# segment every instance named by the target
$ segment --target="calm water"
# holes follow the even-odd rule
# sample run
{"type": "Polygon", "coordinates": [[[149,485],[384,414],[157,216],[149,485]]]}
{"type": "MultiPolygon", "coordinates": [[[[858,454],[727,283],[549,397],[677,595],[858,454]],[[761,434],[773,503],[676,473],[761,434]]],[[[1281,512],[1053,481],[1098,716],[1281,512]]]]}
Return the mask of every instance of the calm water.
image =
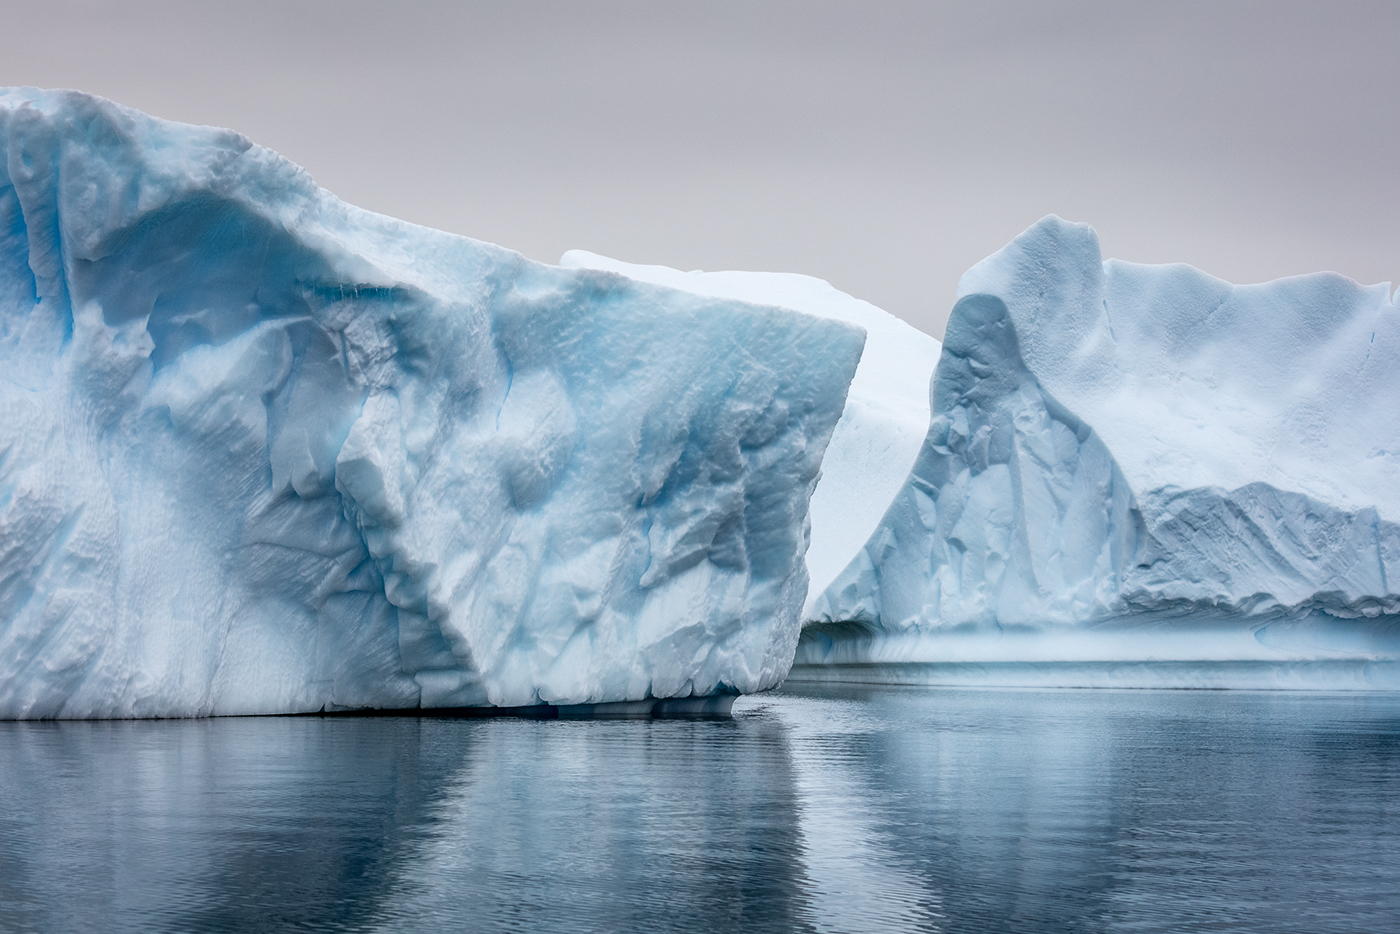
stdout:
{"type": "Polygon", "coordinates": [[[970,931],[1383,931],[1400,929],[1400,697],[1389,695],[822,688],[741,699],[733,721],[562,721],[272,718],[205,721],[36,724],[0,723],[0,931],[970,931]]]}

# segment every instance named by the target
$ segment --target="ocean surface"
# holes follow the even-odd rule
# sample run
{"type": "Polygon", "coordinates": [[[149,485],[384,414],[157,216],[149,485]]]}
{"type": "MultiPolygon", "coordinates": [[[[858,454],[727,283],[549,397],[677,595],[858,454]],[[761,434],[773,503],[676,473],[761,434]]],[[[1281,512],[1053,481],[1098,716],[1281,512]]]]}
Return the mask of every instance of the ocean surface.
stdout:
{"type": "Polygon", "coordinates": [[[189,721],[0,723],[0,932],[413,931],[707,932],[760,931],[1153,932],[1157,931],[1376,932],[1400,930],[1400,695],[1204,691],[1002,690],[803,686],[740,700],[730,720],[564,720],[287,717],[189,721]]]}

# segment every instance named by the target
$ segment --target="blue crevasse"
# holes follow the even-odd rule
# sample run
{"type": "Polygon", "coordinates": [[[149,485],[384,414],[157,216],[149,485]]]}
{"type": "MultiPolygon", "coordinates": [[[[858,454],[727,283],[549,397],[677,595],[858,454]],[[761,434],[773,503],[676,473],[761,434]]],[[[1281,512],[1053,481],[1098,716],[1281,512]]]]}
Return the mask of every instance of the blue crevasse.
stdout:
{"type": "Polygon", "coordinates": [[[864,344],[861,329],[788,311],[676,292],[604,272],[546,267],[505,249],[401,222],[341,203],[290,162],[230,131],[168,123],[84,94],[13,89],[0,97],[0,717],[178,716],[333,709],[593,703],[763,690],[781,681],[793,656],[806,589],[807,504],[864,344]]]}

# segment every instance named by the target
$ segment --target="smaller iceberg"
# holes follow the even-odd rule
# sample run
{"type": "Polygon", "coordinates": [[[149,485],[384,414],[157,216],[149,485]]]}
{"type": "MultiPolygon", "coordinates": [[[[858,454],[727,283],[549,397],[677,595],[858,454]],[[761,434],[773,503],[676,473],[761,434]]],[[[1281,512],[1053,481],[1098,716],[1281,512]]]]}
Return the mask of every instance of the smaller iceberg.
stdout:
{"type": "Polygon", "coordinates": [[[978,682],[1206,686],[1400,686],[1400,387],[1400,327],[1387,285],[1366,288],[1333,273],[1234,287],[1186,266],[1147,266],[1102,260],[1092,229],[1051,217],[969,271],[962,281],[933,384],[930,428],[912,473],[860,554],[817,599],[793,676],[978,682]]]}

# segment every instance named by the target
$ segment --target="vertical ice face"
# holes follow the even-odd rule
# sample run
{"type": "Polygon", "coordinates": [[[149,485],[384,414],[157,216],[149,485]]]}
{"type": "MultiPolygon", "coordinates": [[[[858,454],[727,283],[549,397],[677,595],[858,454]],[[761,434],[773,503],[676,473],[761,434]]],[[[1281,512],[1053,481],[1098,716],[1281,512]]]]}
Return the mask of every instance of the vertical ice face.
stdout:
{"type": "Polygon", "coordinates": [[[815,617],[827,621],[857,621],[887,627],[957,628],[1068,622],[1102,613],[1116,595],[1116,584],[1136,545],[1131,493],[1111,457],[1093,430],[1046,393],[1021,359],[1016,332],[1003,301],[993,295],[972,295],[961,300],[951,315],[933,388],[933,418],[919,458],[879,528],[856,559],[818,600],[815,617]]]}
{"type": "Polygon", "coordinates": [[[811,545],[806,556],[812,586],[802,616],[810,619],[818,596],[852,560],[875,529],[904,482],[920,450],[929,420],[929,383],[941,349],[940,342],[881,309],[839,291],[820,279],[790,273],[681,271],[660,266],[629,264],[583,251],[570,251],[560,260],[564,267],[609,270],[640,280],[704,295],[791,309],[860,326],[867,332],[865,349],[822,465],[822,476],[811,502],[811,545]]]}
{"type": "Polygon", "coordinates": [[[289,162],[229,131],[166,123],[82,94],[21,89],[0,93],[0,706],[0,716],[164,716],[377,707],[596,702],[762,689],[781,681],[793,654],[804,595],[807,504],[862,350],[860,329],[792,312],[681,293],[602,272],[545,267],[506,250],[345,206],[289,162]]]}
{"type": "MultiPolygon", "coordinates": [[[[1246,634],[1245,642],[1220,651],[1379,652],[1389,658],[1400,649],[1400,418],[1400,326],[1386,286],[1363,287],[1333,273],[1234,287],[1185,266],[1151,267],[1101,260],[1093,230],[1051,217],[964,276],[935,377],[931,426],[911,476],[861,553],[816,601],[818,622],[858,624],[815,639],[803,657],[811,662],[836,649],[831,634],[937,636],[914,654],[1014,661],[1018,653],[1121,657],[1143,652],[1103,634],[1206,626],[1246,634]],[[1014,645],[1009,634],[1090,632],[1095,637],[1014,645]],[[1002,641],[973,645],[979,632],[1002,641]]],[[[1151,650],[1198,653],[1204,643],[1193,638],[1151,650]]]]}

